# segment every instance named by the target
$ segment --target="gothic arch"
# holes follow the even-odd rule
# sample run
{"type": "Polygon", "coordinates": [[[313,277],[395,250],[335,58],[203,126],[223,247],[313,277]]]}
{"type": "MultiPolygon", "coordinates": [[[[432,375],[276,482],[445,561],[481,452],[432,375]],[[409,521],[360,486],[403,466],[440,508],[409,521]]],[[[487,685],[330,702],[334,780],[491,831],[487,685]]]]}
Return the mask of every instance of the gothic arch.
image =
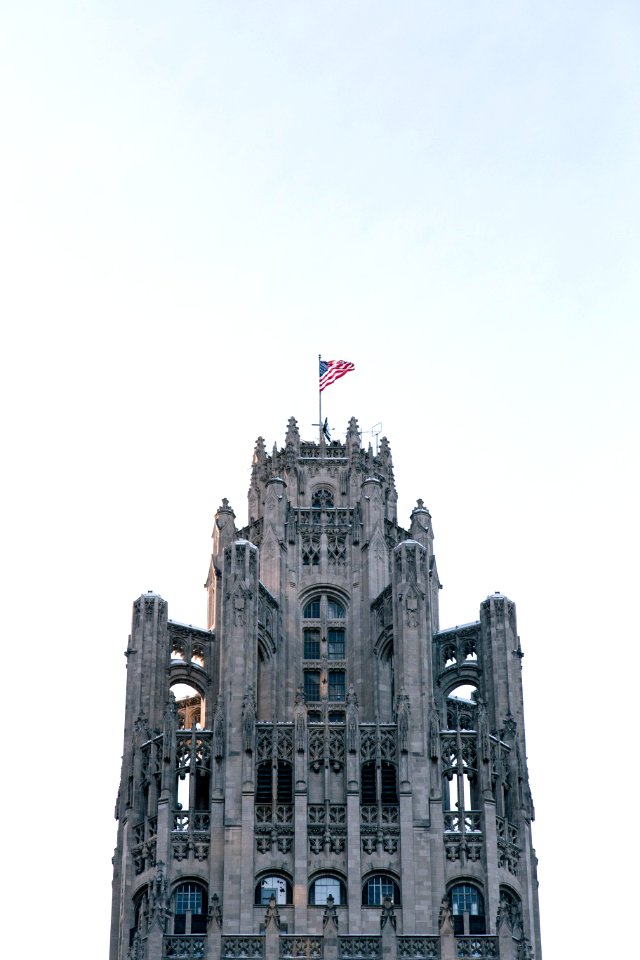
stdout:
{"type": "Polygon", "coordinates": [[[330,869],[328,870],[320,870],[311,875],[309,879],[308,890],[308,901],[309,905],[313,905],[322,906],[326,905],[326,896],[323,898],[319,889],[316,884],[322,885],[322,881],[330,881],[326,886],[333,889],[327,890],[334,898],[334,902],[336,906],[347,906],[347,884],[345,876],[339,871],[330,869]]]}
{"type": "Polygon", "coordinates": [[[393,871],[376,869],[365,874],[362,879],[362,906],[369,906],[380,907],[386,896],[390,895],[395,906],[401,905],[401,890],[399,876],[393,871]]]}
{"type": "Polygon", "coordinates": [[[455,934],[484,934],[486,930],[485,899],[483,883],[477,879],[466,876],[453,878],[447,885],[447,896],[451,908],[455,934]]]}
{"type": "Polygon", "coordinates": [[[263,871],[256,876],[254,892],[254,905],[267,905],[270,897],[266,897],[267,891],[270,895],[272,890],[276,890],[276,903],[281,906],[293,904],[293,885],[291,875],[285,871],[274,868],[263,871]],[[264,888],[264,882],[272,879],[277,882],[264,888]]]}
{"type": "Polygon", "coordinates": [[[346,615],[348,616],[351,604],[351,598],[350,594],[338,585],[327,582],[317,582],[312,585],[307,586],[301,590],[298,596],[299,609],[301,614],[307,603],[323,594],[327,595],[330,599],[334,599],[343,604],[345,608],[346,615]]]}

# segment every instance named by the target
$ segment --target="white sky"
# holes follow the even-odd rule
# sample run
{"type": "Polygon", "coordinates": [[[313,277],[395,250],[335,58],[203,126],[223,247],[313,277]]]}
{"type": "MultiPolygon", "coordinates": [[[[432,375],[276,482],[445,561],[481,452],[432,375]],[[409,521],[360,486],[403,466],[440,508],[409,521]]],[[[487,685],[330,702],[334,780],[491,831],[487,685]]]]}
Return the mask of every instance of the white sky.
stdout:
{"type": "Polygon", "coordinates": [[[333,2],[134,2],[20,2],[5,8],[0,36],[0,211],[2,354],[5,682],[11,689],[7,727],[20,742],[4,826],[10,834],[5,873],[20,887],[26,920],[13,929],[35,958],[64,936],[66,960],[106,957],[126,660],[131,600],[150,587],[167,598],[172,618],[204,626],[209,539],[215,508],[226,495],[244,524],[251,454],[257,434],[282,445],[289,415],[309,438],[317,415],[317,357],[352,359],[357,369],[324,393],[324,408],[337,437],[353,414],[365,430],[381,420],[393,452],[402,524],[419,496],[432,511],[442,590],[442,627],[477,619],[480,600],[498,588],[517,602],[523,650],[528,746],[534,800],[545,960],[620,955],[629,918],[617,908],[631,879],[633,805],[618,788],[633,760],[623,733],[637,635],[638,344],[640,9],[632,0],[333,2]]]}

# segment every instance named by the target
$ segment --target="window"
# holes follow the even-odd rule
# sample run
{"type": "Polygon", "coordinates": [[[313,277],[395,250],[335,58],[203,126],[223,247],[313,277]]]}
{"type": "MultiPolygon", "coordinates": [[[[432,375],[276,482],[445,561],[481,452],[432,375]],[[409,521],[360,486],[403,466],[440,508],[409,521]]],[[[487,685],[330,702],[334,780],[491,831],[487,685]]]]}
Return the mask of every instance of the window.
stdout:
{"type": "Polygon", "coordinates": [[[206,892],[200,884],[193,882],[186,882],[176,888],[175,896],[174,935],[206,933],[207,897],[206,892]]]}
{"type": "Polygon", "coordinates": [[[390,898],[396,905],[400,903],[400,894],[398,885],[392,877],[382,874],[371,876],[364,885],[362,901],[363,906],[381,906],[385,898],[390,898]]]}
{"type": "Polygon", "coordinates": [[[328,683],[329,687],[328,694],[328,699],[331,701],[344,701],[346,692],[345,687],[345,675],[344,671],[329,671],[328,678],[328,683]]]}
{"type": "Polygon", "coordinates": [[[275,801],[280,804],[291,804],[293,800],[293,772],[291,764],[284,761],[278,760],[275,772],[271,761],[266,760],[258,764],[256,770],[256,780],[255,801],[256,805],[268,805],[275,801]]]}
{"type": "MultiPolygon", "coordinates": [[[[395,765],[387,761],[382,761],[380,769],[380,800],[382,804],[398,804],[397,779],[397,771],[395,765]]],[[[361,766],[361,805],[375,805],[378,801],[378,788],[375,761],[368,761],[361,766]]]]}
{"type": "Polygon", "coordinates": [[[320,659],[320,631],[316,629],[305,629],[303,633],[304,639],[304,659],[320,659]]]}
{"type": "Polygon", "coordinates": [[[273,895],[277,904],[282,905],[290,904],[293,902],[292,893],[292,887],[289,881],[285,877],[278,875],[272,875],[262,878],[257,884],[255,890],[255,899],[254,901],[256,905],[267,905],[273,895]]]}
{"type": "Polygon", "coordinates": [[[466,883],[461,883],[452,887],[449,894],[454,922],[454,931],[455,935],[470,934],[485,934],[484,904],[482,894],[476,887],[466,883]]]}
{"type": "Polygon", "coordinates": [[[345,655],[345,634],[343,629],[329,629],[328,634],[328,645],[327,654],[329,659],[344,659],[345,655]]]}
{"type": "Polygon", "coordinates": [[[191,729],[194,722],[197,729],[203,729],[205,721],[205,702],[199,690],[189,684],[182,682],[177,682],[172,684],[170,689],[176,700],[178,715],[178,724],[181,729],[191,729]]]}
{"type": "Polygon", "coordinates": [[[336,877],[325,876],[317,879],[311,884],[309,895],[309,903],[312,905],[326,905],[328,896],[332,896],[335,905],[342,905],[346,904],[346,889],[344,883],[336,877]]]}
{"type": "Polygon", "coordinates": [[[309,602],[304,608],[303,615],[304,619],[320,619],[320,599],[309,602]]]}
{"type": "Polygon", "coordinates": [[[345,608],[337,601],[329,599],[327,602],[327,615],[329,619],[345,619],[345,608]]]}
{"type": "Polygon", "coordinates": [[[320,700],[320,671],[315,670],[313,671],[305,671],[304,676],[304,689],[305,699],[308,701],[316,701],[320,700]]]}

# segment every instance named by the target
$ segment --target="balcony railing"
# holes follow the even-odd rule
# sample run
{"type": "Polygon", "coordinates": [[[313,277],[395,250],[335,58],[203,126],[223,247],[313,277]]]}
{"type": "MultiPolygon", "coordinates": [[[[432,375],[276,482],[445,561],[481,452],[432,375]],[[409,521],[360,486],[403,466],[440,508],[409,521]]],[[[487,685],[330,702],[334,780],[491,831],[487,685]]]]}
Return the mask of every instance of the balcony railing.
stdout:
{"type": "Polygon", "coordinates": [[[496,938],[492,936],[465,936],[461,937],[456,937],[456,958],[481,958],[481,960],[486,960],[486,958],[498,958],[499,956],[496,938]]]}
{"type": "Polygon", "coordinates": [[[206,953],[206,938],[201,935],[185,935],[181,936],[169,936],[164,938],[163,943],[163,960],[198,960],[204,960],[206,953]]]}

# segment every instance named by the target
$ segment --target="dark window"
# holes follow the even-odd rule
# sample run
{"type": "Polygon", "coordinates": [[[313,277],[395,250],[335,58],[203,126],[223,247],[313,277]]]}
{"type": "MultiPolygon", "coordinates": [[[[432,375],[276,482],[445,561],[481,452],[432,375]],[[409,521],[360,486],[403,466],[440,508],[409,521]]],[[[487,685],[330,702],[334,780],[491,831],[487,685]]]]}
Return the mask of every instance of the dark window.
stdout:
{"type": "Polygon", "coordinates": [[[306,619],[320,619],[320,600],[318,599],[310,602],[305,606],[303,613],[303,617],[306,619]]]}
{"type": "Polygon", "coordinates": [[[320,671],[305,671],[304,676],[304,692],[306,700],[311,701],[316,701],[320,699],[320,671]]]}
{"type": "MultiPolygon", "coordinates": [[[[394,764],[383,760],[380,771],[381,792],[380,801],[384,804],[398,804],[397,779],[397,770],[394,764]]],[[[361,804],[366,805],[372,805],[377,803],[378,799],[377,788],[376,767],[374,761],[368,761],[361,766],[361,804]]]]}
{"type": "Polygon", "coordinates": [[[329,629],[328,632],[328,651],[327,651],[329,659],[344,659],[345,655],[345,634],[343,629],[329,629]]]}
{"type": "Polygon", "coordinates": [[[364,805],[371,805],[377,803],[376,776],[375,761],[368,761],[362,765],[361,772],[361,803],[364,805]]]}
{"type": "Polygon", "coordinates": [[[394,804],[398,803],[396,766],[388,761],[383,761],[381,767],[381,799],[383,804],[394,804]]]}
{"type": "MultiPolygon", "coordinates": [[[[271,761],[263,761],[256,767],[256,781],[255,804],[271,804],[273,800],[273,770],[271,761]]],[[[276,771],[275,798],[278,803],[289,804],[293,802],[293,786],[292,765],[279,759],[276,771]]]]}
{"type": "Polygon", "coordinates": [[[363,892],[362,902],[364,906],[381,906],[385,898],[389,898],[396,904],[400,904],[400,898],[399,887],[392,877],[382,874],[370,877],[365,884],[363,892]]]}
{"type": "Polygon", "coordinates": [[[344,723],[345,720],[344,713],[340,711],[330,711],[328,717],[329,723],[344,723]]]}
{"type": "Polygon", "coordinates": [[[318,630],[304,629],[304,659],[319,659],[320,655],[320,634],[318,630]]]}
{"type": "Polygon", "coordinates": [[[344,671],[329,671],[328,678],[329,686],[328,697],[330,701],[344,701],[346,692],[345,685],[345,675],[344,671]]]}
{"type": "Polygon", "coordinates": [[[268,804],[272,802],[272,766],[270,761],[264,761],[257,765],[256,776],[256,783],[255,800],[256,804],[268,804]]]}
{"type": "Polygon", "coordinates": [[[291,804],[293,801],[293,786],[292,765],[282,760],[278,761],[277,776],[277,802],[283,804],[291,804]]]}
{"type": "Polygon", "coordinates": [[[329,619],[345,619],[345,608],[339,602],[329,599],[327,603],[327,615],[329,619]]]}

